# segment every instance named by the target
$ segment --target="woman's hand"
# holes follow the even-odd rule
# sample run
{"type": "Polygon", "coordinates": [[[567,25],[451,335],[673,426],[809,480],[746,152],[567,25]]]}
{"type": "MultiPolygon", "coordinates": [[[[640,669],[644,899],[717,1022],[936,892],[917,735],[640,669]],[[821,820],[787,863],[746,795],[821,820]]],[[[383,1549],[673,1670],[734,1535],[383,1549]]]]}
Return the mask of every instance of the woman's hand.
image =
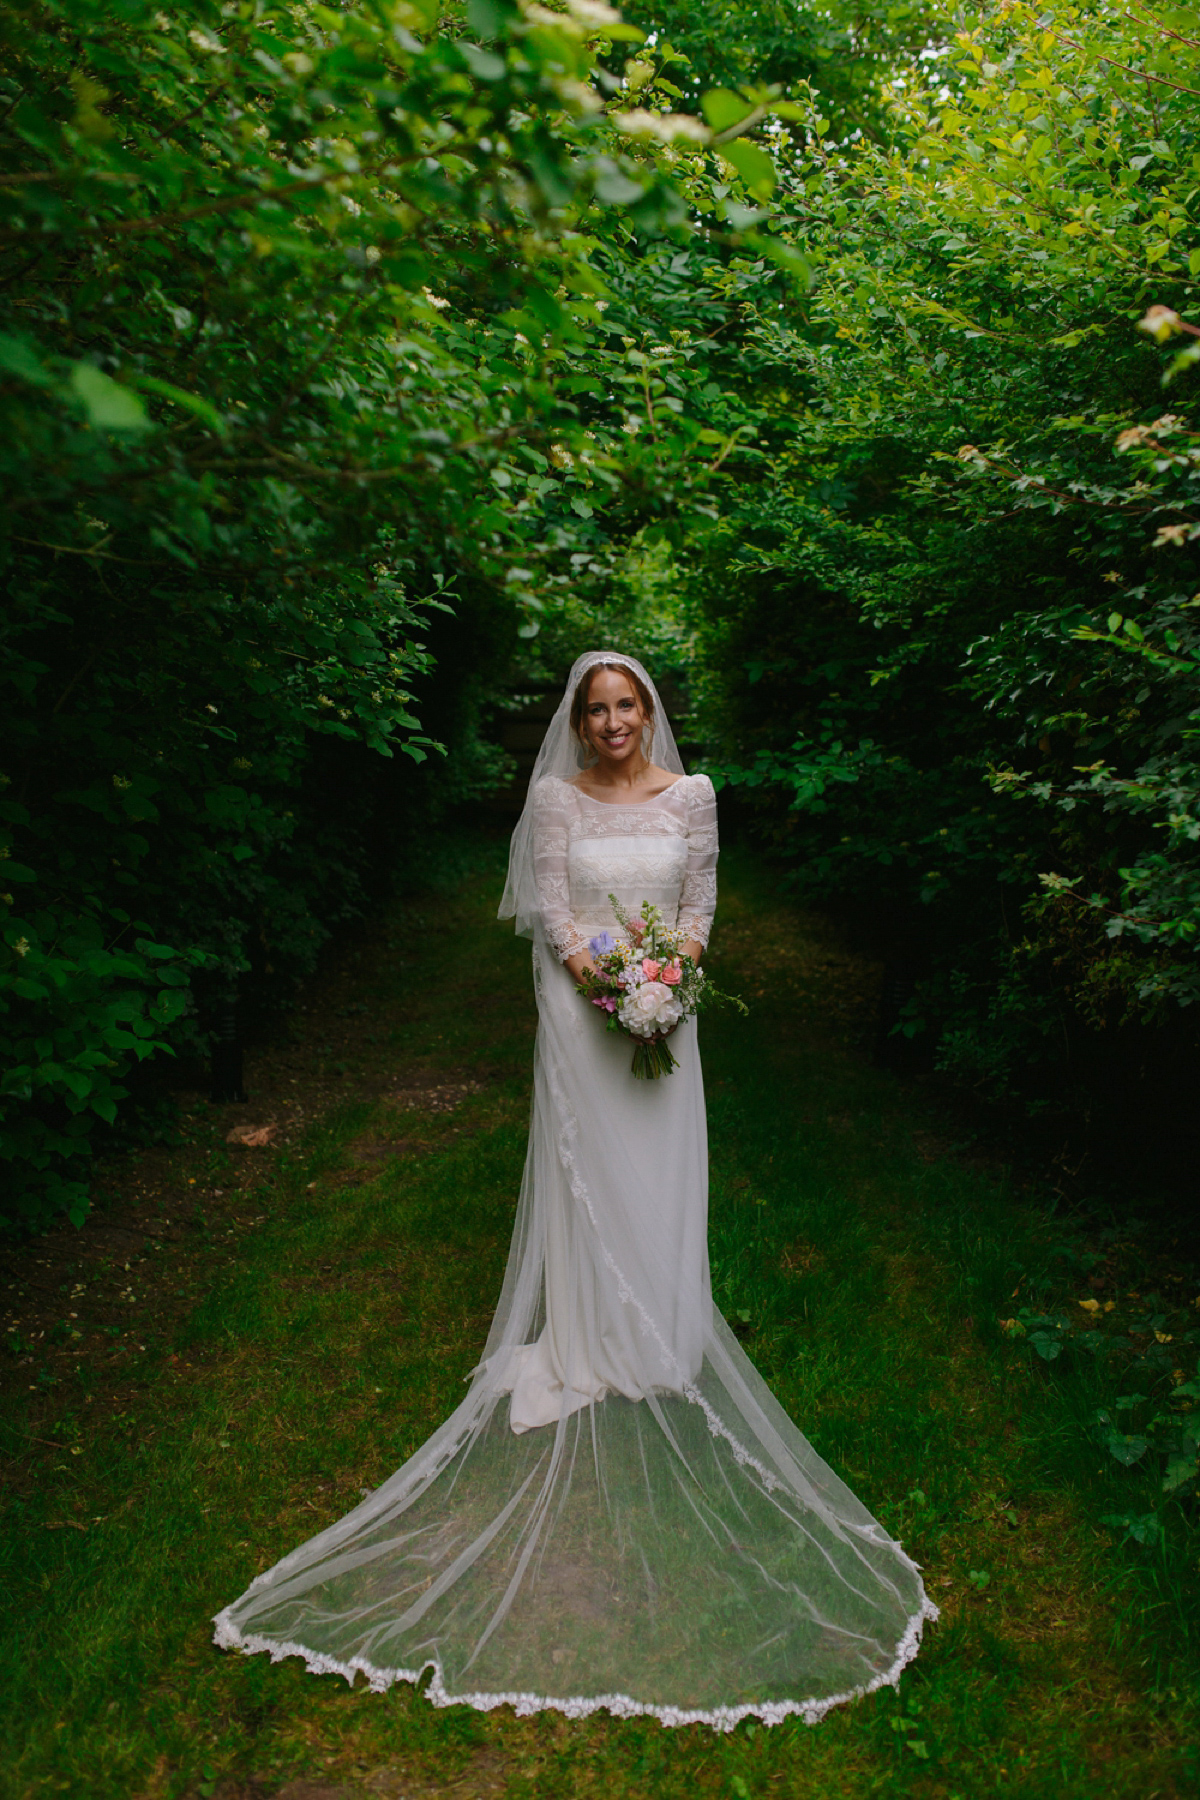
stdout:
{"type": "Polygon", "coordinates": [[[576,982],[580,981],[586,972],[599,973],[590,951],[581,951],[574,954],[567,958],[564,965],[576,982]]]}
{"type": "MultiPolygon", "coordinates": [[[[703,947],[698,940],[693,939],[686,942],[680,947],[679,956],[688,957],[698,966],[703,952],[703,947]]],[[[674,1033],[684,1021],[682,1018],[665,1030],[657,1034],[658,1041],[664,1040],[674,1033]]]]}

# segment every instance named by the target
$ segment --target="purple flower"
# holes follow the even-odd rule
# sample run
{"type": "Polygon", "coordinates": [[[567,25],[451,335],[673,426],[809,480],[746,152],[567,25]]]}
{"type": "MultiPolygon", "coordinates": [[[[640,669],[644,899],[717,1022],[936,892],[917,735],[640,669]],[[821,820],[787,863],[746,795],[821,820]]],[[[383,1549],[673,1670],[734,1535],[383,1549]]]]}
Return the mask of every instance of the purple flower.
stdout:
{"type": "Polygon", "coordinates": [[[617,948],[615,939],[607,931],[603,931],[589,941],[589,948],[594,955],[598,956],[610,953],[617,948]]]}

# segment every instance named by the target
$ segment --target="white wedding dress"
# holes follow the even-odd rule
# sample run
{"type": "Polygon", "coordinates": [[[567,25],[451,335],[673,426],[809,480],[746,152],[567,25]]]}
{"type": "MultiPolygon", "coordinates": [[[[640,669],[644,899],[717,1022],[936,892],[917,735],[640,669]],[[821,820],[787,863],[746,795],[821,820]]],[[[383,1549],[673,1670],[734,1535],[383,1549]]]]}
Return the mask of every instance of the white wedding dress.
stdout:
{"type": "MultiPolygon", "coordinates": [[[[716,807],[708,778],[682,776],[657,798],[635,805],[599,802],[556,773],[544,754],[514,846],[506,908],[531,935],[539,1020],[529,1152],[505,1280],[488,1342],[464,1402],[418,1453],[347,1517],[286,1557],[215,1620],[220,1646],[303,1657],[312,1671],[361,1672],[376,1689],[432,1671],[427,1692],[435,1704],[654,1715],[669,1725],[703,1721],[726,1730],[751,1713],[771,1724],[794,1712],[814,1723],[830,1706],[893,1680],[916,1651],[924,1618],[936,1616],[913,1564],[812,1449],[773,1398],[712,1304],[707,1252],[707,1139],[696,1023],[685,1021],[671,1039],[680,1067],[656,1081],[632,1078],[630,1044],[580,999],[561,961],[601,929],[618,930],[610,894],[632,915],[649,901],[705,943],[716,903],[716,807]]],[[[659,728],[655,760],[678,770],[678,756],[659,728]]],[[[573,669],[560,723],[585,659],[573,669]]]]}

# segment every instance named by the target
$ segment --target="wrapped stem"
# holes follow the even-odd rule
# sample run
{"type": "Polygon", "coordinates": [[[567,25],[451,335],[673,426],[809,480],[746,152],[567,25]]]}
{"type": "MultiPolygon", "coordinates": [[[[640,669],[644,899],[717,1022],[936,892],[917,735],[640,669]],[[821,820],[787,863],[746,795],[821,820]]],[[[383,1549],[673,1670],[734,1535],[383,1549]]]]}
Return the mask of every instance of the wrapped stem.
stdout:
{"type": "Polygon", "coordinates": [[[677,1068],[678,1064],[664,1038],[653,1038],[636,1041],[631,1065],[633,1076],[643,1079],[657,1079],[677,1068]]]}

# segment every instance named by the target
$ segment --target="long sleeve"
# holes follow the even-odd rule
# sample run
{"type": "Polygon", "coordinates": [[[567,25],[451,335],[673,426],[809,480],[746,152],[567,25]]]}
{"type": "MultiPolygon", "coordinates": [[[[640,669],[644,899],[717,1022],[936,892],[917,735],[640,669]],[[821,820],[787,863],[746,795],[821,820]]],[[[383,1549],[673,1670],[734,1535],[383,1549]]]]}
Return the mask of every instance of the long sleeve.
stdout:
{"type": "Polygon", "coordinates": [[[587,948],[588,940],[579,930],[571,913],[568,870],[569,829],[572,795],[569,785],[552,777],[539,782],[534,794],[533,843],[534,868],[541,921],[548,941],[561,961],[587,948]]]}
{"type": "Polygon", "coordinates": [[[716,908],[718,843],[716,799],[712,783],[706,775],[689,777],[687,797],[688,825],[688,862],[679,902],[679,928],[706,947],[716,908]]]}

